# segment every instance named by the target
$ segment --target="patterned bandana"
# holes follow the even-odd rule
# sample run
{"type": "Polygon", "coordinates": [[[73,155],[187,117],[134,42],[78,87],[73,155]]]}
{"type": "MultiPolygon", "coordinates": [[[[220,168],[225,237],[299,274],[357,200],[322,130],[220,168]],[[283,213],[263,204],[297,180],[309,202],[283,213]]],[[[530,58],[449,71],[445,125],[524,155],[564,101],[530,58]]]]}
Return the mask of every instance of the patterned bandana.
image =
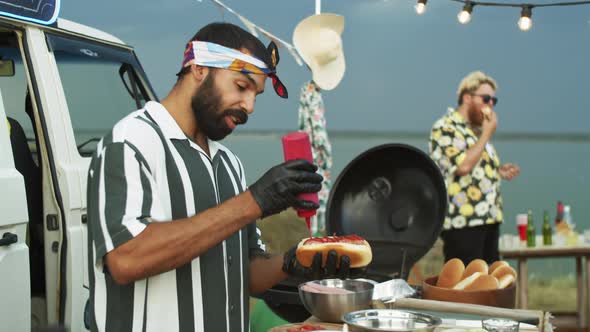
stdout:
{"type": "Polygon", "coordinates": [[[270,68],[262,61],[245,53],[210,42],[194,41],[188,43],[185,51],[182,66],[184,68],[193,64],[209,67],[219,68],[246,73],[259,74],[264,74],[271,78],[274,90],[281,98],[288,98],[288,93],[286,88],[276,74],[276,66],[279,61],[278,50],[275,43],[271,42],[268,47],[268,51],[271,56],[272,68],[270,68]]]}

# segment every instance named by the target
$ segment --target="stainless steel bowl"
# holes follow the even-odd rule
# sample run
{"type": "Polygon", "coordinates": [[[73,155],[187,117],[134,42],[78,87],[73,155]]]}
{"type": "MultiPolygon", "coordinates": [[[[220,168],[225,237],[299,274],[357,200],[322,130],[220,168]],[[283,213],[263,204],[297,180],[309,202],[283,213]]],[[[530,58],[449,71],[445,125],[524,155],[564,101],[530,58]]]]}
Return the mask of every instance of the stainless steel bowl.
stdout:
{"type": "Polygon", "coordinates": [[[393,332],[426,331],[432,331],[442,322],[440,318],[426,314],[408,311],[384,309],[376,309],[372,310],[362,310],[345,314],[342,319],[348,326],[351,332],[357,332],[382,331],[393,332]]]}
{"type": "Polygon", "coordinates": [[[325,322],[341,322],[342,316],[346,313],[370,308],[373,293],[374,285],[370,282],[354,280],[326,279],[324,280],[310,281],[299,285],[299,295],[304,306],[312,315],[325,322]],[[331,294],[307,291],[301,288],[309,283],[314,283],[318,285],[348,290],[352,292],[347,294],[331,294]]]}

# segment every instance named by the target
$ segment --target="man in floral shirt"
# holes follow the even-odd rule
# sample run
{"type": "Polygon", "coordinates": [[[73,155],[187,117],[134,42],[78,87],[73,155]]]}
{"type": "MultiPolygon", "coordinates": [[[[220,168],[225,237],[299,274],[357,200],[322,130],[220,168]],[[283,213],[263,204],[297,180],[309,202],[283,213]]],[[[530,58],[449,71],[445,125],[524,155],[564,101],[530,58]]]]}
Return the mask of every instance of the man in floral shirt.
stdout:
{"type": "Polygon", "coordinates": [[[466,264],[479,257],[489,263],[499,260],[498,248],[499,226],[503,222],[502,203],[500,192],[501,179],[511,180],[520,173],[520,168],[513,164],[500,164],[499,157],[491,141],[497,127],[497,115],[493,109],[498,100],[495,95],[497,87],[495,80],[479,71],[466,75],[458,87],[458,109],[452,109],[434,124],[431,132],[429,148],[431,157],[438,165],[445,177],[449,199],[449,206],[441,236],[444,242],[443,248],[446,261],[452,258],[459,258],[466,264]]]}

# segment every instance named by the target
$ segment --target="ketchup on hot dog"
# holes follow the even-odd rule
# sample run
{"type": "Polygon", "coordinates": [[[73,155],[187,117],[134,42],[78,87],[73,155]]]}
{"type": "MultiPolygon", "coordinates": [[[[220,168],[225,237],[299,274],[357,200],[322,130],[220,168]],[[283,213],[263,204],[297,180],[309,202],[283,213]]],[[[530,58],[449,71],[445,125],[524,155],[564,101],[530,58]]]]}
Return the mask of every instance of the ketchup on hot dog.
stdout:
{"type": "Polygon", "coordinates": [[[372,252],[369,243],[364,239],[357,235],[347,235],[345,236],[332,236],[317,238],[307,238],[302,240],[299,244],[296,251],[296,256],[299,263],[303,266],[310,267],[313,261],[313,258],[318,252],[322,254],[322,262],[325,264],[328,252],[332,250],[336,251],[338,256],[347,255],[350,259],[350,267],[354,268],[367,266],[372,261],[372,252]]]}

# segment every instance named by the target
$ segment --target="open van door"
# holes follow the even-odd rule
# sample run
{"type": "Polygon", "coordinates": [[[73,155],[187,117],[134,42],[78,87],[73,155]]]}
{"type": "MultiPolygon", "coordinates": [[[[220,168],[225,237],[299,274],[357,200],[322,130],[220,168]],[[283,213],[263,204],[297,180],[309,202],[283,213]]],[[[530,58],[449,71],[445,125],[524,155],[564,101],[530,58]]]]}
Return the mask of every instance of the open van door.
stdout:
{"type": "Polygon", "coordinates": [[[0,221],[0,296],[2,303],[2,310],[0,310],[0,331],[30,331],[30,287],[29,264],[29,250],[26,244],[28,217],[24,178],[17,170],[15,166],[11,144],[11,128],[7,119],[1,90],[0,92],[0,210],[2,214],[0,221]]]}
{"type": "Polygon", "coordinates": [[[94,30],[59,19],[57,23],[57,29],[38,29],[34,27],[26,27],[24,35],[31,76],[47,78],[34,80],[31,84],[31,94],[34,98],[33,112],[38,115],[41,141],[40,152],[43,171],[43,198],[45,255],[47,294],[47,324],[69,327],[72,331],[85,331],[88,327],[84,317],[89,296],[88,287],[94,271],[89,271],[88,249],[86,215],[86,181],[91,156],[102,136],[108,133],[115,123],[154,97],[146,77],[132,48],[116,41],[82,37],[92,34],[94,30]],[[58,290],[51,294],[48,290],[58,290]],[[73,29],[75,34],[67,30],[73,29]]]}
{"type": "Polygon", "coordinates": [[[86,308],[90,300],[88,289],[94,266],[89,264],[86,217],[86,179],[91,156],[99,140],[122,118],[156,97],[133,49],[114,36],[87,26],[57,18],[61,0],[39,0],[25,4],[18,0],[9,0],[0,5],[0,212],[0,331],[29,331],[39,327],[56,326],[76,332],[89,330],[86,308]]]}

